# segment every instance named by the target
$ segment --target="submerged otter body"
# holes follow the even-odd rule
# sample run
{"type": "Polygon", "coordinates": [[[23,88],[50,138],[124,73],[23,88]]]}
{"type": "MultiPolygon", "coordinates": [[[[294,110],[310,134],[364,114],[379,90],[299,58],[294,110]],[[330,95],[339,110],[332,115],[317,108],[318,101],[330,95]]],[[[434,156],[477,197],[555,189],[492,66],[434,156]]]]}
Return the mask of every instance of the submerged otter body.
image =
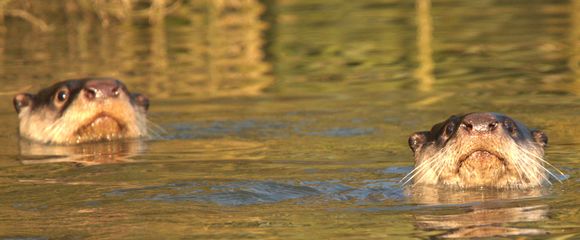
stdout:
{"type": "Polygon", "coordinates": [[[471,113],[460,116],[452,116],[446,120],[433,126],[430,131],[416,132],[409,139],[409,145],[414,153],[415,161],[415,169],[403,179],[407,182],[412,180],[417,184],[443,185],[464,188],[482,187],[501,188],[516,188],[521,189],[539,186],[545,182],[549,182],[548,174],[553,174],[543,165],[548,163],[543,159],[545,147],[547,143],[547,137],[542,131],[529,129],[523,124],[507,116],[496,113],[471,113]]]}
{"type": "Polygon", "coordinates": [[[147,99],[144,95],[130,93],[125,85],[119,80],[108,78],[83,78],[63,81],[41,90],[35,94],[23,93],[15,96],[13,102],[19,118],[19,129],[21,136],[37,142],[55,144],[70,144],[127,138],[137,138],[147,135],[147,125],[146,114],[149,104],[147,99]]]}

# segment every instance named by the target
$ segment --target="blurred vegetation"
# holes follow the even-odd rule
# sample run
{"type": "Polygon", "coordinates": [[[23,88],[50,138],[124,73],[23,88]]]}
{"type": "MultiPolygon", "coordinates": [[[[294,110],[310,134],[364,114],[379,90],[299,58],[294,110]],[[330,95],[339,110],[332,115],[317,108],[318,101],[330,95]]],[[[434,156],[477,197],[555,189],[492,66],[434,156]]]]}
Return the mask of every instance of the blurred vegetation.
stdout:
{"type": "Polygon", "coordinates": [[[33,0],[0,0],[0,20],[3,24],[6,18],[19,18],[30,23],[35,27],[43,31],[48,31],[52,29],[56,23],[52,23],[44,19],[51,18],[51,22],[59,19],[54,19],[54,14],[60,14],[62,19],[69,19],[73,16],[93,17],[98,18],[102,26],[106,27],[113,24],[116,24],[135,19],[147,19],[152,23],[158,23],[163,21],[169,15],[184,17],[210,8],[214,11],[238,11],[244,8],[253,8],[257,7],[256,11],[263,11],[256,0],[69,0],[55,1],[33,0]]]}
{"type": "MultiPolygon", "coordinates": [[[[88,75],[111,75],[129,82],[142,83],[139,90],[160,97],[185,95],[222,96],[255,95],[271,84],[271,79],[268,75],[270,68],[264,61],[263,44],[263,33],[268,25],[261,20],[265,7],[256,0],[70,0],[56,1],[34,0],[0,0],[0,21],[4,34],[0,38],[0,45],[10,45],[16,36],[23,37],[26,44],[13,47],[31,51],[29,56],[24,53],[21,57],[42,61],[53,61],[57,66],[51,67],[48,72],[58,79],[88,75]]],[[[4,46],[2,51],[11,47],[4,46]]]]}
{"type": "MultiPolygon", "coordinates": [[[[121,78],[148,94],[156,97],[195,96],[244,96],[261,94],[265,90],[279,90],[291,84],[299,91],[371,91],[388,89],[411,88],[426,93],[461,82],[474,88],[497,88],[491,81],[510,86],[519,81],[535,80],[551,91],[568,91],[579,88],[576,80],[580,75],[579,32],[580,0],[534,1],[524,4],[513,1],[476,1],[386,0],[347,1],[337,0],[61,0],[57,1],[35,0],[0,0],[0,24],[4,30],[0,37],[0,74],[6,82],[12,79],[58,79],[91,75],[108,75],[121,78]],[[574,87],[559,88],[561,81],[574,87]],[[34,64],[36,71],[30,72],[30,64],[34,64]]],[[[427,106],[452,95],[446,93],[417,104],[427,106]]]]}

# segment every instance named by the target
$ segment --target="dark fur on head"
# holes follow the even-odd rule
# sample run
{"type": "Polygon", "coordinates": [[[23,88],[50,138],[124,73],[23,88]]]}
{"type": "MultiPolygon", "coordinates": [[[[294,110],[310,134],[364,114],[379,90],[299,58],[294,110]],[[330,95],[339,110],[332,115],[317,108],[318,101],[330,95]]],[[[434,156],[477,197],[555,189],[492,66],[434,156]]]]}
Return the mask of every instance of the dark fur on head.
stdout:
{"type": "Polygon", "coordinates": [[[62,81],[41,90],[35,94],[23,93],[16,95],[13,100],[14,107],[18,115],[20,123],[19,128],[21,135],[31,140],[44,143],[65,144],[70,144],[93,141],[140,137],[147,135],[146,117],[149,101],[145,96],[138,94],[131,94],[123,83],[117,79],[107,78],[82,78],[62,81]]]}
{"type": "Polygon", "coordinates": [[[523,124],[507,116],[497,113],[470,113],[457,116],[452,116],[442,122],[435,124],[430,131],[416,132],[410,136],[408,142],[415,158],[415,169],[402,180],[406,183],[412,180],[417,184],[445,185],[465,188],[474,187],[513,188],[527,188],[541,185],[545,182],[549,182],[548,174],[554,175],[543,166],[548,163],[543,159],[544,149],[548,141],[546,134],[539,130],[530,130],[523,124]]]}

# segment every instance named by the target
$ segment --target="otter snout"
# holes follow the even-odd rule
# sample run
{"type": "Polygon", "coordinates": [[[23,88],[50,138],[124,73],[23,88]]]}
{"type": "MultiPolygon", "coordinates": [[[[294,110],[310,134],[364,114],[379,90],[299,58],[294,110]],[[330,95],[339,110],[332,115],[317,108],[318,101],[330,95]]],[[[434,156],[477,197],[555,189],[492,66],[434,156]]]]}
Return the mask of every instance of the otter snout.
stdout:
{"type": "Polygon", "coordinates": [[[83,90],[85,97],[90,100],[109,98],[115,98],[119,96],[120,92],[122,92],[123,86],[121,82],[117,80],[111,79],[101,80],[103,79],[97,79],[95,80],[91,80],[86,83],[83,90]]]}
{"type": "Polygon", "coordinates": [[[489,133],[493,132],[501,126],[499,121],[494,114],[486,113],[473,113],[465,116],[462,121],[460,127],[468,133],[470,134],[474,134],[489,133]]]}
{"type": "Polygon", "coordinates": [[[538,186],[550,181],[546,175],[556,176],[543,165],[547,163],[543,158],[545,147],[548,141],[546,134],[539,130],[529,129],[522,123],[505,115],[491,112],[483,113],[471,113],[458,116],[454,115],[445,120],[434,125],[430,130],[417,132],[410,136],[409,145],[415,157],[415,169],[404,178],[405,182],[413,181],[423,184],[437,184],[462,187],[527,188],[538,186]]]}
{"type": "Polygon", "coordinates": [[[109,140],[147,136],[147,120],[146,115],[149,104],[148,98],[138,93],[131,93],[123,83],[115,78],[92,78],[73,79],[62,81],[41,90],[37,94],[23,93],[14,96],[14,106],[19,115],[19,131],[21,135],[35,141],[54,144],[73,144],[96,141],[109,140]]]}

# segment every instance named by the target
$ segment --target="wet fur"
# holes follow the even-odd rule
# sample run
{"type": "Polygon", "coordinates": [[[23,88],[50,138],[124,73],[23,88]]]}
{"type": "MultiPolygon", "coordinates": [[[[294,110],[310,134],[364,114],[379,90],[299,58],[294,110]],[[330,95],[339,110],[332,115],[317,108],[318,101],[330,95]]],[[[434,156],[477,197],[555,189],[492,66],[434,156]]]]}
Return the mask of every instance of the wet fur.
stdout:
{"type": "Polygon", "coordinates": [[[442,185],[461,188],[486,187],[499,188],[513,188],[522,189],[534,187],[550,182],[548,174],[554,176],[545,166],[547,162],[543,159],[544,153],[544,145],[548,141],[543,133],[529,130],[522,124],[497,113],[498,118],[505,118],[512,122],[517,129],[517,134],[511,133],[503,128],[498,129],[499,133],[478,135],[463,134],[457,126],[455,133],[445,137],[445,126],[456,117],[452,117],[446,121],[435,125],[430,132],[423,132],[415,133],[409,140],[411,147],[414,151],[415,161],[415,169],[402,180],[405,184],[411,181],[417,184],[442,185]],[[477,151],[481,151],[474,155],[470,155],[477,151]]]}
{"type": "MultiPolygon", "coordinates": [[[[53,96],[58,90],[63,87],[65,82],[61,82],[41,91],[35,95],[28,94],[30,103],[26,103],[17,109],[20,122],[19,127],[20,134],[24,137],[38,142],[56,144],[73,144],[93,141],[143,137],[147,135],[146,107],[138,105],[125,88],[118,97],[93,100],[89,100],[79,93],[82,89],[71,89],[71,96],[66,105],[60,109],[52,104],[53,96]],[[79,131],[89,125],[99,116],[108,116],[116,120],[120,127],[108,129],[104,127],[89,133],[79,131]]],[[[90,79],[72,80],[72,84],[83,84],[90,79]]],[[[15,106],[19,100],[15,99],[15,106]]]]}

